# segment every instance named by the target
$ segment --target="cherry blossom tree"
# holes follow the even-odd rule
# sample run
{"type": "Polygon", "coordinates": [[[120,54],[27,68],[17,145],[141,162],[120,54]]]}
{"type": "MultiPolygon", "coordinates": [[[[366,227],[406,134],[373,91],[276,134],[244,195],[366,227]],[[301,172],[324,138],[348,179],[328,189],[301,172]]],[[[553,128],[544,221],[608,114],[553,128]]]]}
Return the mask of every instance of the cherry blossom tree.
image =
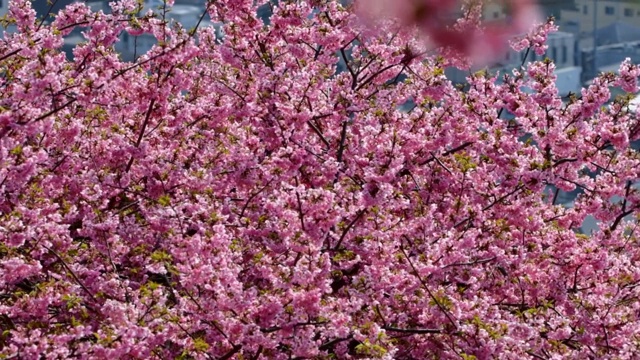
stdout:
{"type": "MultiPolygon", "coordinates": [[[[205,14],[223,26],[222,39],[211,26],[186,29],[158,15],[140,13],[141,5],[134,0],[115,1],[109,13],[94,12],[81,2],[67,6],[49,23],[37,19],[28,0],[13,0],[5,22],[16,27],[0,44],[0,358],[33,359],[330,359],[382,358],[413,359],[634,359],[640,351],[640,245],[637,231],[640,196],[637,189],[640,156],[629,144],[640,139],[640,122],[628,103],[637,89],[638,66],[625,61],[617,74],[602,74],[587,88],[563,101],[555,86],[554,64],[547,60],[526,64],[508,73],[477,72],[469,76],[467,87],[457,87],[444,76],[446,66],[468,64],[469,46],[435,49],[447,41],[430,33],[393,18],[381,19],[373,27],[357,18],[357,7],[330,0],[268,2],[248,0],[209,1],[205,14]],[[158,44],[133,62],[122,61],[113,48],[122,33],[154,35],[158,44]],[[69,60],[61,50],[65,36],[80,27],[86,40],[75,48],[69,60]],[[588,214],[599,220],[599,229],[587,235],[577,231],[588,214]],[[560,193],[582,189],[572,208],[558,203],[560,193]],[[259,6],[273,7],[268,25],[255,15],[259,6]],[[611,99],[611,87],[620,87],[627,95],[611,99]]],[[[444,32],[458,39],[483,29],[478,2],[466,2],[462,18],[444,32]]],[[[550,20],[513,42],[514,49],[543,54],[546,35],[555,28],[550,20]]]]}

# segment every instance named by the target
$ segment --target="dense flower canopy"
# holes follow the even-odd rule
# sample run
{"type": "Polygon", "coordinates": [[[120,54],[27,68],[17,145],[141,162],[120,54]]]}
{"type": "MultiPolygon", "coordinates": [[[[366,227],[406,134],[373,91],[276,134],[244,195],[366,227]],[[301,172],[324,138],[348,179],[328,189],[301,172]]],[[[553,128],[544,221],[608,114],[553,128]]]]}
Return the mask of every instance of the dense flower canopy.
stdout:
{"type": "MultiPolygon", "coordinates": [[[[224,27],[221,39],[211,27],[184,29],[159,15],[143,14],[134,0],[114,1],[110,13],[93,12],[81,2],[65,7],[50,24],[36,19],[29,0],[14,0],[6,20],[17,27],[0,44],[0,358],[253,359],[393,358],[402,359],[559,359],[634,358],[640,350],[640,249],[637,228],[640,197],[637,188],[640,158],[629,142],[640,140],[640,122],[629,106],[640,69],[626,61],[617,74],[602,74],[587,88],[563,102],[554,84],[554,64],[548,60],[531,63],[505,74],[478,72],[469,76],[467,87],[455,87],[444,75],[445,66],[467,62],[453,48],[433,52],[412,29],[385,18],[374,32],[355,17],[355,8],[333,0],[289,1],[218,0],[207,3],[207,16],[224,27]],[[158,44],[133,62],[123,62],[113,48],[122,33],[155,35],[158,44]],[[63,38],[75,28],[82,28],[85,40],[68,60],[61,50],[63,38]],[[557,203],[558,194],[578,188],[583,191],[570,209],[557,203]],[[588,235],[577,231],[588,214],[598,219],[601,228],[588,235]],[[268,25],[255,15],[258,6],[273,7],[268,25]],[[620,87],[629,95],[611,99],[610,87],[620,87]]],[[[555,28],[549,21],[513,43],[518,50],[543,52],[546,34],[555,28]]],[[[480,26],[478,16],[467,16],[457,32],[480,26]]],[[[465,14],[478,14],[477,2],[468,2],[465,14]]]]}

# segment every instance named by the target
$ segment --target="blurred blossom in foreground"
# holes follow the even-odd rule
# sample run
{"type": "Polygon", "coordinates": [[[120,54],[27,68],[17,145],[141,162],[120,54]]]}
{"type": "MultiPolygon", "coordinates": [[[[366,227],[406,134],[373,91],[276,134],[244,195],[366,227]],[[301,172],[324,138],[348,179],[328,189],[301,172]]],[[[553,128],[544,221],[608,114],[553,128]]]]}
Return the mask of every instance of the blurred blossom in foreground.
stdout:
{"type": "Polygon", "coordinates": [[[396,20],[401,25],[408,27],[415,27],[422,35],[427,46],[439,48],[448,53],[453,52],[477,64],[489,62],[503,54],[507,47],[509,38],[528,32],[536,24],[542,22],[539,9],[534,0],[507,0],[493,1],[471,0],[462,1],[454,0],[364,0],[356,3],[356,11],[366,26],[379,29],[378,24],[384,20],[396,20]],[[503,10],[504,17],[488,21],[482,18],[484,8],[489,4],[503,10]]]}

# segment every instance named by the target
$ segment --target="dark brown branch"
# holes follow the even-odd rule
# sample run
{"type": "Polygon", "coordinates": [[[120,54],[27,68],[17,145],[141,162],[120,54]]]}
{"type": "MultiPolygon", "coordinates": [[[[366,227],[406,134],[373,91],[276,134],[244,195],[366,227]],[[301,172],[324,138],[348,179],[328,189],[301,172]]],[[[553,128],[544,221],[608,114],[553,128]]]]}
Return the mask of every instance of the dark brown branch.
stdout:
{"type": "MultiPolygon", "coordinates": [[[[143,122],[142,127],[138,136],[137,140],[134,147],[138,148],[141,142],[147,127],[151,114],[152,111],[155,104],[155,99],[151,99],[150,103],[143,122]]],[[[125,168],[125,172],[129,171],[133,163],[134,159],[134,155],[131,155],[131,157],[125,168]]]]}
{"type": "Polygon", "coordinates": [[[326,139],[320,130],[320,129],[316,128],[318,127],[310,121],[307,121],[307,123],[311,128],[320,138],[323,143],[329,148],[330,146],[330,144],[326,139]]]}
{"type": "Polygon", "coordinates": [[[453,175],[453,173],[437,158],[433,152],[430,152],[432,156],[440,166],[444,169],[451,175],[453,175]]]}
{"type": "MultiPolygon", "coordinates": [[[[490,204],[486,206],[481,210],[485,211],[488,210],[492,207],[499,203],[500,203],[508,197],[516,193],[525,187],[523,186],[525,185],[519,185],[512,191],[504,195],[498,199],[497,199],[490,204]]],[[[454,228],[456,228],[463,224],[467,222],[472,218],[468,217],[454,225],[454,228]]]]}
{"type": "Polygon", "coordinates": [[[559,196],[559,190],[560,192],[559,188],[556,188],[553,199],[552,204],[552,205],[556,205],[555,204],[557,200],[558,194],[559,196]]]}
{"type": "Polygon", "coordinates": [[[442,269],[447,268],[459,266],[470,266],[478,264],[482,264],[490,262],[496,259],[495,255],[494,257],[489,258],[485,259],[479,259],[474,261],[461,263],[454,263],[446,265],[442,269]]]}
{"type": "Polygon", "coordinates": [[[341,244],[349,230],[350,230],[361,217],[365,212],[365,210],[360,210],[356,215],[356,216],[347,226],[343,231],[340,238],[337,243],[334,247],[335,250],[338,250],[341,245],[341,244]]]}
{"type": "Polygon", "coordinates": [[[63,266],[69,273],[74,280],[83,290],[83,291],[87,293],[93,301],[97,301],[97,300],[93,294],[84,284],[77,276],[75,273],[68,265],[64,260],[56,251],[51,248],[42,245],[44,248],[54,255],[63,266]]]}
{"type": "Polygon", "coordinates": [[[546,358],[536,354],[531,351],[526,351],[527,354],[537,359],[546,360],[547,360],[546,358]]]}
{"type": "Polygon", "coordinates": [[[319,350],[323,351],[331,349],[333,346],[341,342],[347,341],[352,339],[354,335],[349,335],[349,336],[342,338],[337,338],[329,341],[321,345],[320,344],[319,350]]]}
{"type": "Polygon", "coordinates": [[[431,291],[422,277],[417,270],[406,251],[401,240],[400,250],[403,254],[407,260],[415,275],[418,279],[422,286],[427,292],[429,296],[443,313],[451,323],[456,330],[458,327],[455,321],[451,316],[448,311],[444,306],[434,295],[431,291]]]}
{"type": "Polygon", "coordinates": [[[634,213],[632,212],[638,208],[638,206],[627,211],[625,211],[618,215],[609,229],[610,231],[614,231],[617,227],[623,218],[632,213],[634,213]]]}
{"type": "Polygon", "coordinates": [[[365,86],[369,84],[371,82],[377,77],[385,71],[390,69],[396,66],[401,65],[401,63],[399,63],[395,64],[389,65],[379,70],[370,76],[355,89],[357,91],[361,89],[365,86]]]}
{"type": "Polygon", "coordinates": [[[266,184],[259,190],[250,196],[247,200],[241,211],[240,216],[239,214],[239,219],[242,219],[247,208],[250,202],[257,196],[261,193],[269,186],[272,181],[271,179],[267,184],[266,184]]]}
{"type": "Polygon", "coordinates": [[[514,194],[524,188],[524,185],[518,185],[514,190],[509,193],[506,194],[500,198],[483,208],[483,211],[485,211],[489,209],[498,203],[502,202],[504,200],[508,197],[514,194]]]}
{"type": "Polygon", "coordinates": [[[387,326],[383,326],[382,328],[387,331],[398,332],[396,333],[415,334],[438,334],[442,333],[442,330],[438,329],[406,329],[398,328],[387,326]]]}
{"type": "Polygon", "coordinates": [[[0,62],[3,61],[8,58],[18,53],[23,49],[21,48],[19,49],[17,49],[7,54],[0,57],[0,62]]]}
{"type": "Polygon", "coordinates": [[[48,112],[40,116],[33,121],[39,121],[44,119],[64,109],[76,101],[77,99],[74,98],[68,101],[68,102],[57,108],[55,108],[48,112]]]}
{"type": "Polygon", "coordinates": [[[627,181],[627,183],[625,189],[625,194],[622,206],[622,210],[623,212],[626,211],[627,199],[628,198],[631,184],[631,181],[627,181]]]}
{"type": "Polygon", "coordinates": [[[589,193],[594,193],[595,191],[591,189],[587,188],[587,187],[576,182],[568,179],[564,177],[560,176],[560,179],[573,184],[574,185],[583,189],[586,191],[591,192],[589,193]]]}
{"type": "Polygon", "coordinates": [[[342,57],[345,63],[345,65],[352,78],[352,83],[350,88],[355,89],[357,85],[357,76],[354,72],[350,65],[345,52],[344,48],[341,48],[340,51],[342,57]]]}
{"type": "Polygon", "coordinates": [[[337,153],[337,160],[338,162],[342,162],[342,160],[344,149],[346,138],[346,133],[348,122],[348,120],[345,120],[342,125],[341,136],[339,146],[337,153]]]}
{"type": "MultiPolygon", "coordinates": [[[[316,321],[318,322],[311,321],[307,321],[309,322],[297,323],[293,325],[294,328],[298,327],[311,326],[324,325],[329,323],[329,321],[316,321]]],[[[274,326],[272,327],[266,328],[262,328],[259,330],[263,333],[272,333],[283,329],[279,326],[274,326]]]]}
{"type": "Polygon", "coordinates": [[[263,350],[263,346],[261,344],[255,354],[251,357],[251,360],[257,360],[259,359],[261,354],[263,350]]]}
{"type": "Polygon", "coordinates": [[[224,355],[221,357],[217,359],[220,360],[226,360],[230,359],[243,348],[242,347],[241,345],[234,345],[232,349],[224,355]]]}
{"type": "Polygon", "coordinates": [[[569,162],[576,162],[577,160],[577,158],[564,158],[559,160],[552,166],[555,167],[556,167],[564,163],[569,162]]]}
{"type": "Polygon", "coordinates": [[[36,32],[39,31],[46,20],[51,14],[53,7],[56,5],[57,1],[58,0],[54,0],[54,1],[49,2],[50,5],[46,13],[42,18],[38,24],[37,29],[36,27],[36,32]]]}
{"type": "MultiPolygon", "coordinates": [[[[473,144],[473,142],[467,142],[455,148],[449,150],[443,153],[442,156],[447,156],[457,152],[464,149],[473,144]]],[[[436,159],[433,155],[432,157],[421,163],[418,164],[422,166],[427,164],[436,159]]]]}

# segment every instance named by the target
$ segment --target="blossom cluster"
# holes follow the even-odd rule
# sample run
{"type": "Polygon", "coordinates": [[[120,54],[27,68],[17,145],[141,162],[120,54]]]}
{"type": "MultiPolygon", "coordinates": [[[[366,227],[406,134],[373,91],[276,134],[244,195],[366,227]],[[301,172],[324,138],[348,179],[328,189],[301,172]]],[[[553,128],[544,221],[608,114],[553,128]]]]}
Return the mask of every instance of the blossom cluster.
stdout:
{"type": "MultiPolygon", "coordinates": [[[[625,61],[618,74],[601,74],[590,87],[562,102],[555,85],[553,62],[537,61],[505,75],[481,72],[468,76],[468,87],[455,87],[444,74],[444,65],[457,59],[429,53],[413,32],[390,20],[379,24],[383,31],[369,32],[357,18],[357,9],[334,0],[290,1],[219,0],[207,3],[208,17],[224,26],[222,39],[213,28],[186,29],[141,11],[136,0],[114,1],[111,12],[94,12],[82,3],[65,7],[50,24],[37,20],[28,0],[14,0],[7,19],[17,25],[0,43],[0,358],[41,359],[323,359],[390,358],[405,359],[635,358],[640,351],[640,250],[638,232],[640,155],[631,145],[640,141],[640,121],[629,105],[633,93],[611,100],[610,87],[637,91],[638,66],[625,61]],[[123,61],[113,49],[121,33],[153,35],[158,44],[133,62],[123,61]],[[80,27],[85,39],[68,59],[62,51],[63,36],[80,27]],[[556,202],[560,193],[582,189],[571,209],[556,202]],[[589,214],[599,220],[600,228],[589,235],[577,231],[589,214]],[[255,15],[259,6],[273,7],[268,25],[255,15]]],[[[528,46],[538,47],[553,25],[540,27],[528,46]]]]}

